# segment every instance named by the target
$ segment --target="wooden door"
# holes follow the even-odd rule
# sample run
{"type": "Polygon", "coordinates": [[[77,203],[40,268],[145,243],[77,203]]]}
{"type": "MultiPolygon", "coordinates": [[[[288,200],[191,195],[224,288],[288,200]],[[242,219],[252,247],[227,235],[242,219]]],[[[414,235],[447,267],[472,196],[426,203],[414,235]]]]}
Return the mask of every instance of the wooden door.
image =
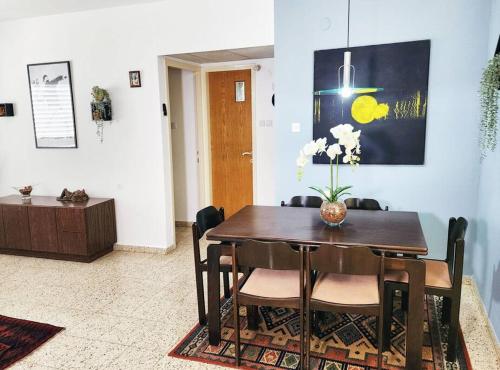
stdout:
{"type": "Polygon", "coordinates": [[[217,207],[224,207],[226,216],[230,216],[245,206],[253,204],[252,119],[251,70],[237,70],[233,71],[209,72],[209,92],[212,176],[212,204],[217,207]],[[242,81],[244,85],[244,94],[237,100],[236,85],[241,86],[242,81]]]}

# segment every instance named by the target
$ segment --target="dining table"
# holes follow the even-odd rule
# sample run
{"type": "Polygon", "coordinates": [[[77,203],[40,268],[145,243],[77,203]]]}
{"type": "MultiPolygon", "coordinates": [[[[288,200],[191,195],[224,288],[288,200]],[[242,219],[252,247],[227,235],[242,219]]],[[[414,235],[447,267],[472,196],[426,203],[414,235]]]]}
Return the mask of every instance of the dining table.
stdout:
{"type": "Polygon", "coordinates": [[[219,345],[221,339],[220,298],[220,255],[231,255],[232,247],[247,239],[272,242],[280,241],[295,245],[315,246],[325,244],[352,246],[368,246],[374,251],[385,252],[385,269],[406,271],[409,278],[406,347],[406,369],[421,369],[424,322],[424,303],[425,263],[416,257],[429,253],[417,212],[357,210],[348,210],[344,221],[339,227],[331,227],[322,222],[318,208],[263,206],[248,205],[243,208],[207,233],[207,240],[223,242],[218,244],[210,244],[207,249],[208,279],[208,328],[210,345],[219,345]]]}

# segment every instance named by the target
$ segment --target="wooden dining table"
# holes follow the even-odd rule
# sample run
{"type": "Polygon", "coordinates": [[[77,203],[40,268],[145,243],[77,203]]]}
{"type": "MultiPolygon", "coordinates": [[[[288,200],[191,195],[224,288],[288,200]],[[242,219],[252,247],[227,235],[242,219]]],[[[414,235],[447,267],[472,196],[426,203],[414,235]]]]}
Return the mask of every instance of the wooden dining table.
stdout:
{"type": "Polygon", "coordinates": [[[387,269],[407,271],[409,279],[406,350],[406,368],[411,369],[421,369],[424,316],[424,298],[425,264],[414,257],[427,255],[428,250],[417,212],[382,211],[348,210],[346,218],[340,227],[333,228],[325,225],[320,218],[318,208],[309,208],[265,206],[246,206],[224,222],[207,233],[207,240],[226,242],[219,244],[209,244],[207,252],[208,274],[208,319],[209,341],[210,345],[219,345],[221,336],[220,329],[220,255],[230,255],[232,246],[248,239],[263,241],[280,241],[298,245],[312,245],[331,244],[351,246],[368,246],[374,250],[388,252],[385,264],[387,269]],[[396,257],[402,253],[405,257],[396,257]]]}

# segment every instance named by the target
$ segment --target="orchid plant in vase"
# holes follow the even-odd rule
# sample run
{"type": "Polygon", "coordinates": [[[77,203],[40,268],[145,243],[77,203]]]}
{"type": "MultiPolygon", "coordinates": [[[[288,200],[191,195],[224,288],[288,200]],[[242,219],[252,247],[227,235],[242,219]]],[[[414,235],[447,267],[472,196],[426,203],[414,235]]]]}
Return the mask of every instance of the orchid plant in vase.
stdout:
{"type": "Polygon", "coordinates": [[[360,139],[361,130],[354,131],[353,126],[349,124],[343,124],[333,127],[330,131],[337,142],[327,146],[327,137],[314,140],[308,143],[301,149],[296,162],[298,169],[297,174],[299,181],[302,179],[305,165],[309,162],[309,158],[315,155],[322,155],[324,152],[329,157],[330,167],[330,176],[329,180],[330,184],[325,188],[311,186],[310,188],[320,193],[324,201],[320,209],[320,216],[325,223],[330,226],[338,226],[344,221],[347,210],[344,202],[339,201],[340,197],[349,194],[347,191],[352,187],[351,185],[343,186],[339,186],[339,159],[343,155],[342,162],[355,167],[359,165],[361,152],[360,139]]]}

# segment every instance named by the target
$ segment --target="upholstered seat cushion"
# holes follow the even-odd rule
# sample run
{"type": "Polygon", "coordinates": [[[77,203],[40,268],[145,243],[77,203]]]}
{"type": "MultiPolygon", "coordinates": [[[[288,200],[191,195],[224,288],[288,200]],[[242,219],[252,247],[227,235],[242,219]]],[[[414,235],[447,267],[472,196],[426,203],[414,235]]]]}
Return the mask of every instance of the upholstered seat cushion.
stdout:
{"type": "Polygon", "coordinates": [[[220,264],[223,265],[232,265],[232,257],[230,256],[221,256],[220,259],[220,264]]]}
{"type": "Polygon", "coordinates": [[[273,270],[257,268],[252,272],[240,291],[241,293],[250,295],[269,298],[296,298],[300,297],[300,289],[299,285],[300,279],[300,272],[293,270],[273,270]]]}
{"type": "Polygon", "coordinates": [[[350,305],[360,305],[379,304],[378,276],[374,275],[356,275],[325,273],[320,273],[313,289],[311,299],[332,303],[350,305]]]}
{"type": "MultiPolygon", "coordinates": [[[[431,287],[448,288],[452,287],[449,274],[448,265],[445,261],[431,260],[424,260],[426,267],[426,272],[425,285],[431,287]]],[[[405,271],[400,271],[388,270],[385,275],[385,281],[392,281],[404,283],[408,283],[408,273],[405,271]]]]}

